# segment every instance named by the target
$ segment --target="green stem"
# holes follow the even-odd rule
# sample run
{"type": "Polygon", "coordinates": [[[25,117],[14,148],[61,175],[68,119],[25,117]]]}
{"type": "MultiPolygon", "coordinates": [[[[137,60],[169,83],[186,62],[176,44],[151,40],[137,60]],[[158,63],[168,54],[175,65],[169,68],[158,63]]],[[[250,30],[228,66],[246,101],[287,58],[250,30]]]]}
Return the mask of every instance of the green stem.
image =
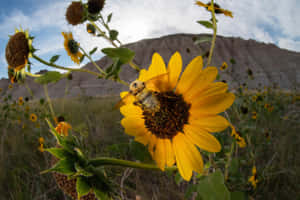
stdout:
{"type": "MultiPolygon", "coordinates": [[[[112,44],[112,46],[115,46],[113,47],[118,48],[118,45],[107,36],[104,31],[101,30],[94,22],[90,20],[90,23],[102,34],[104,38],[112,44]]],[[[130,61],[128,64],[134,69],[138,71],[140,71],[140,68],[134,63],[132,62],[134,61],[130,61]]],[[[117,40],[120,44],[122,47],[122,43],[118,40],[117,40]]]]}
{"type": "Polygon", "coordinates": [[[34,96],[32,91],[28,85],[26,81],[25,82],[25,86],[29,93],[32,98],[34,98],[34,96]]]}
{"type": "Polygon", "coordinates": [[[34,54],[32,55],[33,57],[34,58],[40,62],[51,67],[52,67],[63,70],[71,71],[75,71],[84,72],[97,76],[98,77],[103,75],[101,74],[99,74],[99,73],[84,69],[78,68],[69,68],[57,65],[53,63],[50,63],[40,58],[34,54]]]}
{"type": "MultiPolygon", "coordinates": [[[[110,165],[126,167],[143,169],[154,170],[161,170],[160,168],[155,165],[140,163],[135,162],[131,161],[124,160],[112,158],[100,157],[101,158],[91,159],[89,162],[89,164],[95,167],[106,165],[110,165]]],[[[168,171],[173,171],[178,169],[175,167],[168,167],[164,169],[168,171]]]]}
{"type": "Polygon", "coordinates": [[[47,84],[42,85],[44,86],[44,90],[45,96],[47,100],[50,110],[53,120],[55,119],[55,115],[52,105],[51,100],[48,94],[47,84]]]}
{"type": "Polygon", "coordinates": [[[216,37],[217,29],[216,20],[214,6],[214,0],[211,0],[212,13],[213,27],[213,37],[212,39],[210,51],[207,63],[207,66],[210,65],[213,53],[213,52],[215,45],[216,37]]]}
{"type": "Polygon", "coordinates": [[[33,74],[29,72],[25,72],[27,76],[33,77],[36,78],[41,76],[41,74],[33,74]]]}
{"type": "Polygon", "coordinates": [[[227,162],[226,161],[224,176],[226,181],[228,178],[228,169],[230,165],[232,159],[232,155],[234,150],[235,142],[232,142],[230,151],[227,162]]]}
{"type": "Polygon", "coordinates": [[[101,68],[98,64],[96,64],[92,58],[85,52],[83,48],[79,46],[79,47],[84,54],[93,64],[99,71],[100,72],[105,76],[106,74],[107,73],[103,70],[101,68]]]}

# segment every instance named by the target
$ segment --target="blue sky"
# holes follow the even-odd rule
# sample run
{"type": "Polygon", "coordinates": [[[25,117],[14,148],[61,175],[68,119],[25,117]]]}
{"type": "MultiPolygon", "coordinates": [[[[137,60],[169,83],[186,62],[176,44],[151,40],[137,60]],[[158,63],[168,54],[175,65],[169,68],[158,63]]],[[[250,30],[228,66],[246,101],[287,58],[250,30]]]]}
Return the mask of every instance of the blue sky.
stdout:
{"type": "MultiPolygon", "coordinates": [[[[11,0],[1,2],[0,15],[0,77],[7,77],[7,65],[5,59],[5,47],[8,40],[8,36],[13,34],[15,28],[29,29],[31,35],[35,36],[34,47],[40,49],[36,54],[48,61],[53,54],[60,54],[61,58],[58,62],[60,65],[72,67],[80,67],[73,63],[67,55],[63,48],[63,38],[61,34],[62,31],[72,31],[75,39],[80,42],[81,46],[88,51],[97,46],[99,49],[110,46],[106,41],[89,37],[85,30],[85,25],[74,26],[68,25],[65,19],[65,10],[72,0],[11,0]]],[[[103,11],[104,16],[113,11],[112,26],[120,32],[120,39],[123,43],[134,42],[146,38],[159,37],[167,34],[182,33],[206,33],[210,32],[195,22],[198,20],[205,20],[209,19],[209,15],[204,9],[199,7],[194,4],[195,0],[125,0],[106,0],[106,5],[103,11]]],[[[267,43],[273,43],[282,48],[300,52],[300,11],[300,0],[295,0],[215,0],[224,8],[233,11],[234,18],[219,16],[218,34],[226,36],[240,37],[246,39],[253,39],[267,43]]],[[[34,64],[32,68],[33,72],[48,68],[34,61],[34,64]]],[[[97,59],[103,56],[99,50],[93,57],[97,59]]]]}

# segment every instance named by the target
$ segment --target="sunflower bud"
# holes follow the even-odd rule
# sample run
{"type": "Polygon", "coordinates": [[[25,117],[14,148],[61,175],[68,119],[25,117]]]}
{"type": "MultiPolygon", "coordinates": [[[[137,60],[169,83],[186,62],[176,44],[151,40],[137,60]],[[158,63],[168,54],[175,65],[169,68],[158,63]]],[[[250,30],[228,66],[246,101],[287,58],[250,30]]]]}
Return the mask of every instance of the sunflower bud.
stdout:
{"type": "Polygon", "coordinates": [[[89,0],[87,4],[88,6],[88,12],[91,14],[97,14],[102,10],[104,6],[105,0],[89,0]]]}

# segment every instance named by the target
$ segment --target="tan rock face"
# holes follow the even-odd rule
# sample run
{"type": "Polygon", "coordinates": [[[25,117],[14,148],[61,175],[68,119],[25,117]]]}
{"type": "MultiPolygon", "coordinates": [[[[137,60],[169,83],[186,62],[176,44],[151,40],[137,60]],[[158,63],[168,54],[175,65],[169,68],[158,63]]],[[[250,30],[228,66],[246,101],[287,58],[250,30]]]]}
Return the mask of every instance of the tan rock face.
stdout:
{"type": "MultiPolygon", "coordinates": [[[[220,71],[221,80],[226,80],[231,88],[235,88],[245,82],[251,88],[276,85],[283,89],[291,90],[296,89],[299,91],[300,85],[300,53],[290,51],[281,49],[272,44],[259,43],[253,40],[245,40],[238,38],[223,37],[219,36],[216,41],[216,45],[211,66],[220,67],[224,61],[228,63],[228,68],[224,71],[220,71]],[[247,73],[248,68],[252,70],[254,79],[250,79],[247,73]],[[229,61],[234,58],[235,65],[229,61]]],[[[195,56],[203,55],[210,49],[210,43],[206,42],[199,45],[194,45],[194,38],[207,37],[207,35],[177,34],[154,39],[148,39],[125,45],[136,52],[134,62],[142,68],[146,68],[150,65],[152,56],[154,52],[158,52],[164,59],[167,64],[172,54],[177,51],[182,55],[184,68],[195,56]]],[[[82,73],[73,73],[73,80],[69,82],[69,97],[75,97],[79,95],[94,96],[118,95],[120,91],[128,90],[128,88],[120,84],[110,81],[98,79],[88,74],[82,73]]],[[[51,98],[63,97],[67,81],[64,79],[55,84],[49,84],[49,91],[51,98]]],[[[122,67],[121,78],[129,83],[138,77],[138,73],[127,65],[122,67]]],[[[29,96],[24,86],[18,86],[10,90],[14,98],[21,96],[29,96]]],[[[29,80],[28,83],[37,98],[44,96],[42,87],[29,80]]],[[[108,67],[112,62],[109,58],[104,57],[96,62],[103,68],[108,67]]],[[[1,79],[0,86],[5,91],[8,85],[8,80],[1,79]]],[[[95,67],[90,63],[83,67],[95,71],[95,67]]]]}

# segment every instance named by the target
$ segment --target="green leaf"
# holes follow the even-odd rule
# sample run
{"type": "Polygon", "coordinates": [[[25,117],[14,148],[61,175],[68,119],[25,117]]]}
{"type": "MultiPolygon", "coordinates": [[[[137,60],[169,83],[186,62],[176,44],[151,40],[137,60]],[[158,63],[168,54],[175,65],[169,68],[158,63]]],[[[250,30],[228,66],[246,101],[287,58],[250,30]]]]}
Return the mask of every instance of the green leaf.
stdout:
{"type": "Polygon", "coordinates": [[[235,174],[239,173],[239,160],[236,158],[232,158],[229,169],[229,173],[232,175],[237,175],[235,174]]]}
{"type": "Polygon", "coordinates": [[[236,62],[234,58],[231,58],[230,60],[231,64],[236,64],[236,62]]]}
{"type": "Polygon", "coordinates": [[[72,154],[71,154],[67,151],[62,148],[47,148],[49,149],[44,149],[53,155],[54,156],[60,159],[65,159],[69,156],[72,156],[72,154]]]}
{"type": "Polygon", "coordinates": [[[222,172],[219,170],[212,174],[199,181],[198,186],[198,195],[204,200],[212,200],[216,199],[229,200],[230,198],[230,194],[224,183],[224,178],[222,172]]]}
{"type": "Polygon", "coordinates": [[[93,190],[97,198],[101,200],[110,200],[111,198],[105,193],[98,189],[94,188],[93,189],[93,190]]]}
{"type": "Polygon", "coordinates": [[[175,176],[175,181],[178,186],[183,180],[179,172],[177,172],[175,176]]]}
{"type": "Polygon", "coordinates": [[[48,72],[47,72],[41,76],[35,79],[35,83],[36,82],[40,84],[46,84],[54,82],[52,83],[54,83],[60,80],[63,76],[62,74],[56,71],[50,71],[48,72]]]}
{"type": "Polygon", "coordinates": [[[134,52],[127,48],[104,48],[103,50],[102,48],[102,52],[108,56],[108,57],[113,58],[119,58],[121,63],[123,64],[127,64],[128,63],[134,58],[135,54],[134,52]]]}
{"type": "Polygon", "coordinates": [[[230,200],[244,200],[245,198],[245,194],[243,192],[239,191],[233,191],[235,192],[231,192],[230,198],[231,196],[230,200]]]}
{"type": "Polygon", "coordinates": [[[74,163],[70,160],[66,159],[62,160],[60,160],[51,168],[42,172],[41,174],[47,173],[50,172],[57,172],[67,175],[71,175],[75,173],[74,163]]]}
{"type": "Polygon", "coordinates": [[[198,23],[206,27],[206,28],[213,29],[213,24],[211,22],[207,21],[197,21],[197,23],[198,23]]]}
{"type": "Polygon", "coordinates": [[[90,51],[89,54],[90,55],[94,54],[97,50],[97,47],[96,47],[90,51]]]}
{"type": "Polygon", "coordinates": [[[55,55],[51,57],[50,62],[50,63],[54,63],[59,59],[60,55],[55,55]]]}
{"type": "Polygon", "coordinates": [[[85,179],[84,177],[77,177],[76,186],[76,190],[78,195],[78,199],[79,198],[83,196],[88,194],[91,188],[88,183],[85,179]]]}
{"type": "Polygon", "coordinates": [[[196,45],[200,44],[201,43],[207,42],[211,42],[212,38],[210,37],[202,37],[198,39],[193,43],[196,45]]]}
{"type": "Polygon", "coordinates": [[[82,55],[80,59],[80,63],[84,60],[85,56],[86,55],[82,55]]]}
{"type": "Polygon", "coordinates": [[[90,172],[88,170],[90,166],[86,168],[88,168],[87,170],[81,166],[80,165],[79,163],[75,163],[75,166],[76,174],[81,175],[86,177],[90,177],[94,175],[90,172]]]}
{"type": "Polygon", "coordinates": [[[109,23],[110,22],[112,17],[112,13],[110,13],[107,18],[107,23],[109,23]]]}
{"type": "Polygon", "coordinates": [[[109,32],[109,36],[112,41],[116,40],[118,35],[118,31],[114,30],[110,30],[109,32]]]}

